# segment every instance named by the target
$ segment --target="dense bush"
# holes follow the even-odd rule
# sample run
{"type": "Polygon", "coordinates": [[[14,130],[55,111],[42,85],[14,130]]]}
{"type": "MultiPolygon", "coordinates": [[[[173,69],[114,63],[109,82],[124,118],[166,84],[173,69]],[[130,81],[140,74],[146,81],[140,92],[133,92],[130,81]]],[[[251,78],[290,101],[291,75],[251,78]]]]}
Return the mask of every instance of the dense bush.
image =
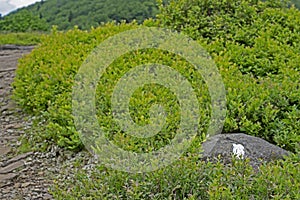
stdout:
{"type": "Polygon", "coordinates": [[[278,162],[261,166],[260,171],[255,173],[247,161],[233,160],[233,164],[225,166],[219,162],[215,164],[200,162],[194,156],[183,158],[170,166],[151,173],[133,174],[109,170],[103,167],[99,167],[93,171],[87,170],[79,170],[73,180],[58,180],[52,190],[53,198],[60,199],[130,199],[134,200],[139,199],[149,199],[153,200],[174,199],[178,200],[187,199],[191,200],[208,199],[279,199],[300,199],[300,193],[298,189],[300,186],[300,177],[298,173],[300,169],[299,162],[299,157],[290,158],[285,161],[278,161],[278,162]]]}
{"type": "Polygon", "coordinates": [[[97,45],[97,44],[113,34],[135,27],[137,25],[123,25],[117,26],[113,24],[108,24],[105,27],[93,30],[90,33],[81,31],[77,29],[63,33],[58,32],[54,28],[51,36],[43,38],[43,42],[29,55],[20,60],[14,84],[14,96],[17,101],[24,109],[37,115],[41,115],[47,119],[46,129],[42,134],[37,135],[35,139],[54,141],[60,145],[74,149],[83,147],[74,128],[71,112],[71,93],[74,77],[81,64],[87,56],[97,45]]]}
{"type": "MultiPolygon", "coordinates": [[[[113,24],[108,24],[89,32],[83,32],[79,30],[72,30],[64,34],[55,32],[50,36],[45,38],[39,47],[33,51],[30,55],[21,60],[19,66],[14,84],[14,97],[20,105],[30,112],[34,114],[43,116],[46,120],[45,130],[39,132],[34,139],[53,141],[64,147],[75,149],[83,146],[74,127],[73,120],[71,113],[71,95],[74,76],[80,66],[94,47],[109,36],[122,31],[138,27],[136,24],[122,24],[117,26],[113,24]]],[[[148,114],[149,107],[145,106],[158,101],[166,110],[169,115],[167,119],[168,125],[164,127],[160,134],[148,140],[141,140],[136,138],[132,138],[121,132],[119,128],[113,124],[110,105],[110,99],[111,93],[117,81],[133,66],[149,63],[159,63],[171,66],[186,76],[194,87],[203,108],[209,107],[209,99],[206,88],[200,74],[196,74],[194,69],[185,61],[177,56],[170,56],[167,52],[157,51],[150,49],[127,54],[115,60],[112,66],[108,68],[98,84],[97,90],[98,102],[97,100],[98,110],[99,124],[108,130],[109,134],[109,138],[124,148],[136,151],[148,151],[158,148],[167,143],[169,139],[174,137],[179,119],[179,108],[175,97],[170,91],[156,85],[147,86],[136,92],[131,101],[132,108],[131,113],[137,123],[146,124],[149,117],[148,114]]],[[[202,120],[203,126],[200,127],[201,133],[206,129],[209,113],[206,109],[202,109],[201,113],[203,113],[202,120]]]]}
{"type": "Polygon", "coordinates": [[[288,1],[274,0],[269,0],[265,2],[258,0],[248,0],[250,1],[243,0],[233,1],[229,0],[221,1],[209,0],[205,1],[193,0],[171,0],[169,4],[165,6],[161,0],[159,20],[163,25],[179,31],[183,31],[191,37],[197,39],[200,37],[204,37],[210,41],[218,38],[222,38],[226,41],[237,41],[242,44],[249,45],[258,33],[252,29],[254,25],[258,32],[266,25],[274,25],[279,22],[284,23],[283,16],[277,16],[270,13],[268,20],[263,18],[265,12],[284,11],[288,1]],[[240,34],[247,31],[249,31],[244,35],[240,34]]]}
{"type": "MultiPolygon", "coordinates": [[[[299,149],[300,136],[299,131],[299,104],[299,76],[300,18],[299,10],[282,8],[282,4],[275,1],[264,3],[257,1],[235,1],[231,3],[220,1],[192,1],[188,4],[184,0],[173,1],[165,7],[161,7],[162,12],[158,21],[161,25],[182,31],[194,38],[211,53],[223,77],[227,92],[227,105],[228,111],[225,123],[224,132],[243,132],[260,137],[295,152],[299,149]],[[202,17],[209,9],[210,15],[206,18],[202,17]],[[195,29],[195,24],[202,26],[195,29]],[[220,13],[226,17],[220,17],[220,13]],[[199,12],[199,8],[203,13],[199,12]]],[[[122,25],[109,24],[87,32],[76,29],[63,34],[54,30],[52,34],[44,39],[41,45],[28,56],[20,61],[14,85],[14,96],[17,102],[27,110],[37,115],[42,115],[46,120],[46,129],[35,136],[43,140],[47,140],[57,143],[61,146],[73,149],[81,148],[82,144],[74,127],[71,112],[71,91],[74,75],[89,53],[103,40],[119,32],[138,27],[134,24],[122,25]]],[[[163,52],[149,50],[149,51],[126,55],[116,61],[114,66],[124,66],[118,71],[111,71],[102,81],[108,85],[98,87],[98,104],[99,123],[107,128],[112,127],[109,99],[109,93],[113,87],[114,82],[104,81],[111,79],[115,81],[132,66],[149,61],[155,62],[159,60],[175,68],[188,78],[193,71],[186,70],[190,66],[179,59],[174,59],[163,52]],[[111,74],[115,74],[114,79],[111,74]]],[[[140,144],[134,147],[128,145],[129,149],[139,151],[149,144],[154,145],[152,140],[145,143],[130,139],[116,128],[110,136],[112,140],[120,141],[119,146],[125,143],[140,144]]],[[[209,114],[201,111],[204,119],[199,126],[199,135],[205,134],[209,114]]],[[[190,77],[189,80],[199,92],[204,88],[200,77],[194,76],[193,81],[190,77]]],[[[172,138],[177,123],[172,124],[166,131],[170,133],[167,138],[172,138]]],[[[137,121],[148,112],[147,108],[136,112],[137,121]]],[[[136,103],[137,108],[147,102],[152,95],[148,95],[148,97],[136,103]]],[[[161,145],[166,144],[167,140],[163,137],[155,149],[161,145]]],[[[210,98],[199,94],[199,101],[210,98]]],[[[166,91],[161,91],[161,94],[169,94],[172,103],[172,95],[166,91]]],[[[167,103],[162,100],[163,104],[167,106],[167,103]]]]}
{"type": "Polygon", "coordinates": [[[293,8],[289,9],[285,8],[286,3],[277,0],[263,2],[259,1],[213,1],[195,1],[174,0],[167,6],[161,7],[159,18],[161,25],[184,32],[204,45],[214,58],[223,76],[227,91],[228,113],[225,125],[225,132],[244,132],[264,138],[290,150],[299,149],[300,136],[299,131],[300,112],[299,69],[300,26],[299,25],[300,15],[299,11],[293,8]],[[230,75],[231,71],[235,73],[234,77],[230,75]]]}

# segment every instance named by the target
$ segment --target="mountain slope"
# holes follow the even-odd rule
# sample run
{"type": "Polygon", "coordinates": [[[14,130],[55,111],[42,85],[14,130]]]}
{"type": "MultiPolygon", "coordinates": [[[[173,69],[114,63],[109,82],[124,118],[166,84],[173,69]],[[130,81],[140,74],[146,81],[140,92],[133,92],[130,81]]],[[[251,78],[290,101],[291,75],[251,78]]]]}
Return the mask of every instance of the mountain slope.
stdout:
{"type": "Polygon", "coordinates": [[[149,18],[154,18],[158,12],[158,9],[156,4],[156,0],[49,0],[45,1],[41,1],[29,6],[18,10],[6,16],[9,17],[21,12],[28,11],[34,15],[40,18],[45,20],[50,25],[57,25],[59,30],[64,30],[73,28],[76,24],[81,29],[88,29],[92,26],[98,26],[99,24],[114,20],[118,22],[124,20],[128,22],[135,20],[140,23],[149,18]]]}
{"type": "MultiPolygon", "coordinates": [[[[2,18],[0,16],[0,31],[22,32],[31,31],[48,31],[52,25],[57,25],[59,30],[65,30],[72,29],[75,25],[79,27],[79,29],[89,29],[93,26],[96,27],[103,23],[113,21],[120,22],[124,20],[128,22],[135,20],[139,23],[141,23],[148,18],[154,18],[158,12],[157,0],[47,0],[43,0],[24,8],[19,9],[2,18]]],[[[291,2],[298,8],[300,8],[300,0],[292,0],[291,2]]],[[[166,3],[170,0],[159,0],[166,3]]]]}

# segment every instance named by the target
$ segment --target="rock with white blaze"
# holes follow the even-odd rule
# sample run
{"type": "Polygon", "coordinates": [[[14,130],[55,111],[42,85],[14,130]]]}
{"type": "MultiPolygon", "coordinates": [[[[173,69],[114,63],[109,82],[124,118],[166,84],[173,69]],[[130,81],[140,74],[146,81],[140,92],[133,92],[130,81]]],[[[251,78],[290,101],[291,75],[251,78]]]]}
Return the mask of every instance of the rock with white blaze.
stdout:
{"type": "Polygon", "coordinates": [[[218,160],[219,155],[222,161],[226,164],[231,163],[232,156],[234,155],[238,158],[243,159],[249,159],[252,166],[257,170],[263,162],[267,162],[278,159],[282,159],[285,156],[291,153],[283,149],[260,138],[248,135],[241,133],[235,133],[233,134],[221,134],[212,136],[207,139],[202,145],[203,150],[202,155],[202,160],[207,160],[214,161],[218,160]]]}

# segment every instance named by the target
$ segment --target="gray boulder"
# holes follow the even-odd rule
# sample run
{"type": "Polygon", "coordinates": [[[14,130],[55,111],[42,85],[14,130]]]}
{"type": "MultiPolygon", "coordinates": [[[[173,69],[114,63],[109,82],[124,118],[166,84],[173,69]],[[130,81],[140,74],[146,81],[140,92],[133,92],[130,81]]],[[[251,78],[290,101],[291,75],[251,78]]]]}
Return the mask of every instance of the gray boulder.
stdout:
{"type": "Polygon", "coordinates": [[[250,164],[254,169],[258,169],[263,162],[267,162],[278,159],[281,159],[290,154],[289,152],[260,138],[248,135],[241,133],[236,133],[232,134],[221,134],[210,137],[202,144],[203,149],[202,156],[202,160],[216,161],[220,155],[221,160],[226,164],[230,163],[233,155],[237,156],[238,158],[243,159],[249,158],[250,164]],[[239,149],[233,149],[237,147],[242,147],[239,149]]]}

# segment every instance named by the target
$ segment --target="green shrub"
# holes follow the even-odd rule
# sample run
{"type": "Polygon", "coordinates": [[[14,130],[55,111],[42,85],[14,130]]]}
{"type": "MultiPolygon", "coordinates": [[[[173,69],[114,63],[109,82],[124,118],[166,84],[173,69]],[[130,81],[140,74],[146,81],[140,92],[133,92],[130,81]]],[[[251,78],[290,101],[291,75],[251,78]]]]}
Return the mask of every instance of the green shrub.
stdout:
{"type": "Polygon", "coordinates": [[[213,57],[222,75],[227,91],[227,104],[228,112],[224,128],[224,132],[242,132],[261,137],[292,151],[298,151],[300,142],[299,127],[299,93],[299,72],[300,22],[300,11],[294,8],[286,9],[287,2],[274,0],[265,2],[244,0],[234,1],[217,1],[213,0],[207,1],[194,0],[190,1],[182,0],[172,0],[169,5],[160,7],[161,12],[158,18],[160,25],[183,32],[198,41],[204,46],[213,57]]]}
{"type": "MultiPolygon", "coordinates": [[[[158,21],[146,21],[147,26],[157,24],[184,32],[199,42],[211,54],[221,73],[227,92],[227,105],[228,113],[225,121],[224,132],[242,132],[261,137],[288,150],[295,152],[299,151],[300,136],[299,131],[299,97],[300,93],[299,82],[299,56],[300,39],[299,34],[300,28],[299,24],[300,14],[299,10],[284,8],[282,4],[277,1],[269,1],[265,3],[258,1],[185,1],[173,1],[168,5],[161,7],[161,14],[158,21]],[[202,17],[206,12],[211,12],[207,17],[202,17]],[[201,27],[195,27],[198,23],[201,27]],[[224,15],[228,17],[221,18],[224,15]]],[[[110,36],[126,30],[137,28],[137,24],[107,24],[87,32],[76,29],[63,33],[53,30],[52,34],[44,39],[40,46],[29,55],[21,60],[19,66],[14,84],[14,98],[25,109],[37,115],[42,115],[46,121],[45,131],[37,136],[44,140],[54,142],[61,146],[73,149],[82,149],[82,144],[74,127],[71,111],[71,91],[75,74],[89,53],[100,43],[110,36]]],[[[116,126],[112,122],[109,97],[115,83],[130,67],[150,61],[163,63],[173,67],[187,77],[198,93],[198,99],[205,108],[209,108],[209,99],[206,88],[200,76],[184,61],[179,58],[170,59],[170,53],[148,50],[125,55],[115,61],[109,71],[98,85],[97,90],[97,102],[99,123],[112,133],[109,137],[121,147],[136,151],[145,151],[145,146],[149,147],[146,151],[165,145],[169,139],[173,138],[176,128],[176,114],[168,120],[172,124],[162,132],[168,132],[165,137],[158,136],[149,140],[143,141],[136,140],[127,136],[116,126]],[[154,145],[156,139],[160,140],[154,145]]],[[[132,113],[137,122],[146,123],[148,110],[142,106],[150,102],[154,87],[148,87],[146,93],[148,97],[138,101],[132,100],[132,113]],[[141,122],[142,115],[146,118],[141,122]]],[[[199,129],[198,135],[204,135],[207,128],[209,117],[209,109],[200,109],[202,120],[199,129]]],[[[165,90],[158,89],[157,93],[167,97],[160,102],[167,106],[176,103],[172,94],[165,90]]],[[[160,99],[159,95],[156,100],[160,99]]]]}
{"type": "MultiPolygon", "coordinates": [[[[72,93],[73,79],[78,69],[92,49],[107,37],[124,30],[137,27],[134,23],[128,25],[122,24],[117,26],[112,24],[108,24],[88,33],[75,29],[64,34],[55,32],[50,36],[44,39],[41,45],[28,56],[20,61],[20,63],[14,84],[15,88],[14,93],[14,97],[20,105],[24,107],[27,111],[37,115],[42,115],[46,120],[46,129],[35,138],[41,141],[51,141],[68,148],[75,149],[82,148],[82,144],[75,129],[71,112],[72,93]]],[[[190,82],[194,87],[203,108],[200,112],[203,113],[202,120],[203,126],[199,127],[202,133],[206,127],[209,114],[209,110],[205,109],[210,101],[208,96],[208,92],[200,74],[195,73],[195,69],[189,64],[181,58],[175,55],[171,56],[166,52],[150,50],[139,51],[127,54],[115,60],[111,67],[108,68],[98,84],[97,91],[97,101],[99,124],[107,130],[109,138],[124,148],[136,151],[149,151],[160,147],[166,144],[173,138],[179,123],[179,109],[177,100],[170,91],[155,85],[149,85],[136,92],[131,101],[132,109],[131,111],[132,117],[138,123],[145,124],[149,118],[148,111],[150,107],[144,107],[156,101],[164,106],[169,116],[167,118],[168,125],[164,127],[158,135],[148,140],[142,140],[137,138],[133,138],[123,133],[117,125],[113,123],[110,105],[111,94],[115,85],[119,79],[133,66],[149,63],[159,63],[168,65],[176,69],[183,75],[188,78],[190,82]],[[141,94],[145,95],[141,98],[141,94]]]]}
{"type": "Polygon", "coordinates": [[[109,24],[101,28],[92,30],[91,33],[86,32],[75,29],[65,33],[57,32],[54,27],[51,35],[44,38],[40,46],[33,50],[31,54],[25,57],[20,61],[14,84],[14,98],[24,109],[33,114],[44,116],[47,121],[45,131],[39,138],[57,143],[61,146],[67,147],[73,149],[81,148],[82,144],[74,127],[71,112],[71,95],[74,77],[81,64],[87,56],[97,45],[97,44],[113,34],[132,28],[136,27],[136,25],[124,25],[117,26],[113,24],[109,24]]]}
{"type": "MultiPolygon", "coordinates": [[[[284,9],[287,5],[287,1],[275,0],[269,0],[265,2],[258,0],[236,0],[238,1],[226,0],[222,1],[210,0],[203,1],[197,0],[172,0],[165,6],[162,0],[160,0],[160,13],[158,18],[162,25],[179,31],[183,31],[194,39],[201,37],[203,37],[210,41],[218,38],[222,38],[228,40],[235,40],[239,36],[239,32],[247,29],[254,24],[254,22],[261,18],[260,14],[269,10],[284,9]]],[[[249,44],[253,36],[255,36],[255,32],[248,32],[248,34],[243,36],[246,38],[240,38],[240,43],[249,44]]],[[[264,24],[259,24],[258,31],[262,28],[264,24]]],[[[269,21],[273,22],[273,19],[269,21]]]]}
{"type": "MultiPolygon", "coordinates": [[[[258,1],[203,1],[197,0],[189,1],[177,0],[161,8],[162,13],[157,21],[147,20],[146,26],[158,25],[182,31],[199,42],[211,55],[220,71],[227,91],[227,115],[223,132],[242,132],[263,138],[288,150],[299,153],[300,147],[300,115],[299,60],[300,41],[299,10],[284,8],[280,1],[269,1],[265,3],[258,1]]],[[[205,134],[210,116],[210,98],[203,80],[191,65],[181,58],[160,50],[148,49],[128,53],[115,60],[98,83],[96,93],[97,101],[96,105],[99,123],[108,132],[107,137],[117,145],[126,150],[138,152],[146,152],[155,150],[167,144],[173,138],[177,128],[180,108],[173,92],[154,84],[139,88],[130,100],[130,114],[137,124],[146,124],[149,119],[149,108],[152,103],[161,103],[169,114],[167,120],[168,124],[160,134],[146,140],[140,140],[127,135],[114,123],[110,103],[111,94],[117,81],[132,67],[149,62],[165,64],[174,68],[187,78],[196,91],[201,107],[199,109],[202,119],[199,125],[198,136],[186,155],[172,165],[151,173],[133,174],[110,170],[100,166],[92,172],[82,171],[72,180],[57,184],[52,193],[56,199],[226,199],[299,199],[299,155],[284,160],[262,166],[259,172],[254,172],[246,161],[234,161],[231,166],[224,166],[220,163],[215,164],[199,162],[199,147],[205,134]]],[[[53,29],[52,34],[42,39],[41,44],[29,55],[20,60],[14,85],[14,98],[25,110],[41,117],[42,127],[37,123],[35,128],[41,128],[32,135],[35,142],[55,143],[66,148],[79,150],[84,147],[74,126],[71,107],[74,77],[82,63],[96,46],[109,37],[123,31],[140,27],[135,24],[114,24],[110,23],[87,32],[75,29],[62,34],[53,29]]]]}

